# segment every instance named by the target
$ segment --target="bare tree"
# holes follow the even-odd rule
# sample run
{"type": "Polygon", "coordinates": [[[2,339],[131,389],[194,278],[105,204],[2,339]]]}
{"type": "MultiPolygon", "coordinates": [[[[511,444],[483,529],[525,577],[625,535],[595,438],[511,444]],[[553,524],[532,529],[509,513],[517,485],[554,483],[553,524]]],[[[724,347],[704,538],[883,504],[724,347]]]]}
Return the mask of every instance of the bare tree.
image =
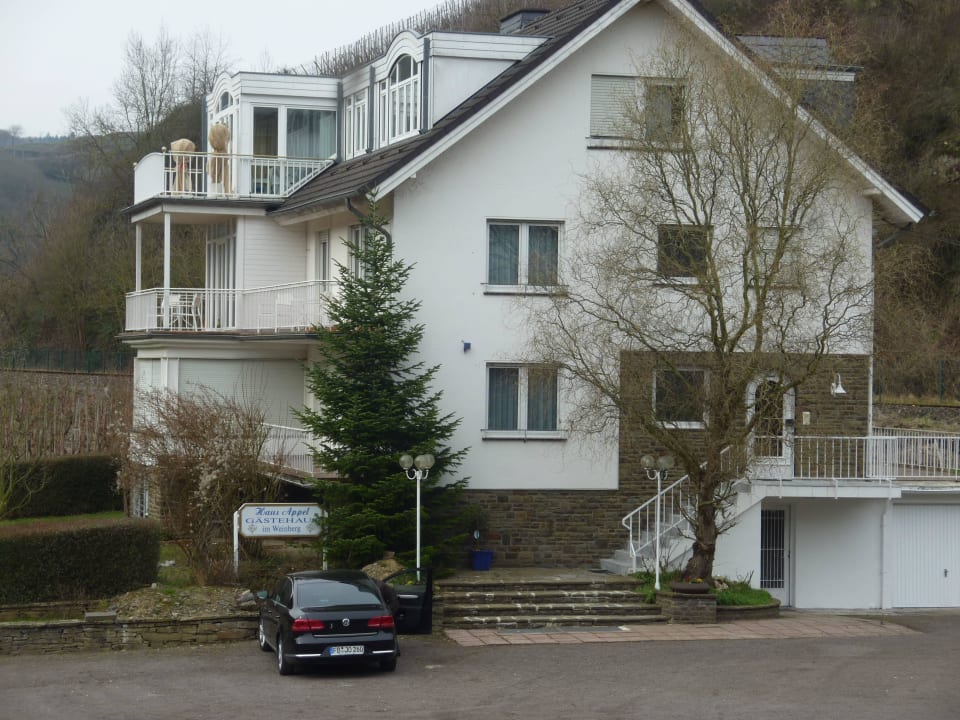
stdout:
{"type": "Polygon", "coordinates": [[[689,476],[695,503],[687,510],[693,546],[684,576],[711,578],[718,536],[727,528],[724,509],[731,495],[732,471],[757,450],[756,442],[769,432],[767,411],[817,371],[827,353],[867,351],[870,336],[869,209],[864,202],[845,204],[852,193],[851,177],[839,144],[802,105],[811,92],[810,75],[779,66],[764,73],[732,56],[710,51],[682,35],[636,69],[639,77],[659,79],[610,89],[621,92],[622,113],[609,134],[621,136],[617,151],[585,177],[580,221],[570,234],[588,249],[565,264],[563,292],[525,302],[533,330],[530,360],[557,365],[570,383],[572,429],[588,432],[637,433],[650,451],[671,453],[689,476]]]}
{"type": "Polygon", "coordinates": [[[122,71],[114,86],[114,95],[121,124],[126,131],[140,132],[151,130],[183,100],[180,81],[180,42],[170,36],[165,26],[161,25],[154,43],[150,46],[137,32],[131,32],[128,38],[122,71]]]}
{"type": "Polygon", "coordinates": [[[181,73],[182,94],[189,101],[199,102],[211,91],[218,76],[231,68],[234,62],[229,55],[229,43],[222,34],[214,36],[208,27],[201,32],[195,33],[183,46],[182,68],[181,73]]]}

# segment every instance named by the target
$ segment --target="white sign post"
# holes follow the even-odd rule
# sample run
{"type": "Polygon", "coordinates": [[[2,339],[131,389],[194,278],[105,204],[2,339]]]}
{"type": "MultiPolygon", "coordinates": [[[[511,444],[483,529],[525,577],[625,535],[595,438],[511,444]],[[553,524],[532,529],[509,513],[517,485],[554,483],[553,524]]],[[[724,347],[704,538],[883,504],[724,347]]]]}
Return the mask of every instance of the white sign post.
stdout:
{"type": "Polygon", "coordinates": [[[234,569],[237,576],[239,569],[239,536],[271,538],[294,537],[315,537],[320,535],[322,511],[318,504],[306,503],[283,504],[279,503],[244,504],[234,514],[233,524],[234,546],[234,569]]]}

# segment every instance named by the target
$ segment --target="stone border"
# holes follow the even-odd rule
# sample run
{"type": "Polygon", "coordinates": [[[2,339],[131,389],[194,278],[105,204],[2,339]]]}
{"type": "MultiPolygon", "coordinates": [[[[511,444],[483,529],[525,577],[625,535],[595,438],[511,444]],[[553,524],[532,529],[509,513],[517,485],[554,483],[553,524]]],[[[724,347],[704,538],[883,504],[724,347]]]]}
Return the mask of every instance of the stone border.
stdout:
{"type": "Polygon", "coordinates": [[[661,609],[661,614],[671,623],[696,624],[715,624],[717,620],[717,611],[716,596],[711,593],[688,593],[664,591],[659,591],[656,595],[657,603],[661,609]]]}
{"type": "Polygon", "coordinates": [[[753,606],[717,606],[717,622],[730,622],[738,620],[748,620],[771,619],[780,617],[780,609],[781,605],[779,601],[775,600],[772,603],[763,605],[753,606]]]}
{"type": "Polygon", "coordinates": [[[83,620],[0,623],[0,655],[107,650],[121,650],[207,644],[228,641],[250,640],[256,637],[258,619],[256,615],[239,615],[160,620],[118,620],[114,612],[89,612],[83,620]]]}

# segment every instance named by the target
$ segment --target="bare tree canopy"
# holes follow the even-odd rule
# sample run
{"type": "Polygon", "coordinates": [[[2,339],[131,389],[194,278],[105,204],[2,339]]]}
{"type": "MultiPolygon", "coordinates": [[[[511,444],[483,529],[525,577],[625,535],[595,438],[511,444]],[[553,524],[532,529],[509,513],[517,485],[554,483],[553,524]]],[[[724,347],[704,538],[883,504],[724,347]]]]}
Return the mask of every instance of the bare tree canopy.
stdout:
{"type": "Polygon", "coordinates": [[[671,452],[689,476],[697,500],[690,518],[695,548],[685,574],[689,577],[710,577],[717,536],[724,530],[723,507],[730,494],[730,468],[742,464],[754,434],[763,432],[764,405],[778,402],[816,372],[827,353],[868,354],[871,330],[870,205],[857,191],[839,144],[802,105],[810,96],[809,75],[782,66],[765,74],[735,58],[709,51],[682,35],[648,59],[638,59],[637,78],[613,78],[605,91],[618,102],[606,129],[613,147],[584,179],[579,222],[570,230],[571,244],[586,251],[570,253],[563,274],[564,292],[524,302],[534,331],[530,359],[560,367],[575,401],[569,419],[572,429],[587,432],[637,431],[649,439],[649,448],[671,452]]]}

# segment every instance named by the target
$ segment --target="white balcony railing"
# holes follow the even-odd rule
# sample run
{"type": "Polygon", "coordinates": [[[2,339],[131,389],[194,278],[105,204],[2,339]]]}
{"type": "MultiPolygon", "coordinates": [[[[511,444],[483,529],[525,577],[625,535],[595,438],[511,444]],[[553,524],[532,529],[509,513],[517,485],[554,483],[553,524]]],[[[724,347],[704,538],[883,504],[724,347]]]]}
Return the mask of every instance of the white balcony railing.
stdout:
{"type": "Polygon", "coordinates": [[[203,289],[192,288],[150,289],[127,294],[125,330],[129,332],[161,329],[186,332],[305,330],[314,326],[330,325],[326,302],[335,291],[336,282],[328,281],[306,281],[244,290],[203,289]]]}
{"type": "Polygon", "coordinates": [[[162,152],[148,154],[135,165],[134,203],[138,203],[154,197],[172,197],[225,199],[276,199],[287,197],[315,176],[333,164],[332,159],[314,159],[197,153],[162,152]]]}
{"type": "Polygon", "coordinates": [[[272,424],[264,424],[268,431],[266,442],[260,456],[263,461],[305,477],[312,477],[315,471],[312,451],[310,445],[312,438],[310,431],[302,429],[272,424]]]}
{"type": "Polygon", "coordinates": [[[960,435],[908,430],[877,428],[874,435],[863,437],[821,436],[801,436],[793,440],[794,478],[837,481],[851,480],[880,481],[896,479],[909,480],[960,480],[960,435]]]}

